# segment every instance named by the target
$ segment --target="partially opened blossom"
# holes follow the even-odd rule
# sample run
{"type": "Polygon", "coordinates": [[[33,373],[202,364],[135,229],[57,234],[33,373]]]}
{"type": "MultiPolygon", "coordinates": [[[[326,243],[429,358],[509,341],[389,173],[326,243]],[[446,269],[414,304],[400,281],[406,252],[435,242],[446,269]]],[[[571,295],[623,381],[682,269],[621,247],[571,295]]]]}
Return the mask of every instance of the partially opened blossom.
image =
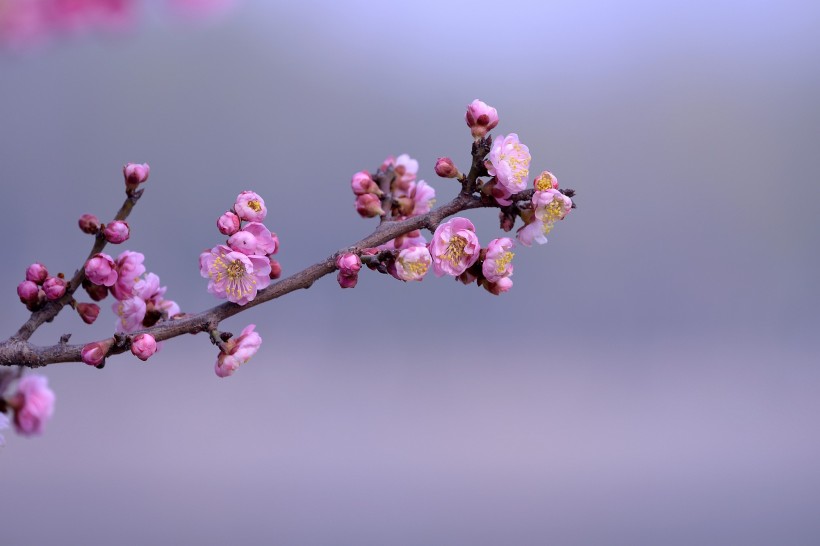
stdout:
{"type": "Polygon", "coordinates": [[[265,225],[259,222],[250,222],[241,230],[254,236],[256,245],[254,254],[264,255],[275,254],[278,252],[278,246],[279,242],[276,234],[267,229],[265,225]]]}
{"type": "Polygon", "coordinates": [[[551,172],[547,171],[543,171],[533,180],[533,185],[536,191],[545,191],[549,189],[558,189],[558,179],[551,172]]]}
{"type": "Polygon", "coordinates": [[[431,210],[435,203],[435,189],[423,180],[419,180],[411,189],[409,195],[413,201],[413,208],[410,216],[416,216],[425,214],[431,210]]]}
{"type": "Polygon", "coordinates": [[[433,263],[434,272],[438,276],[446,275],[458,276],[479,259],[480,247],[475,231],[474,225],[466,218],[456,217],[438,226],[430,243],[429,248],[433,263]]]}
{"type": "Polygon", "coordinates": [[[118,332],[124,332],[129,333],[143,328],[143,322],[146,316],[147,308],[145,300],[137,295],[132,297],[115,303],[111,306],[118,318],[115,330],[118,332]]]}
{"type": "Polygon", "coordinates": [[[537,191],[533,194],[532,201],[536,218],[546,224],[550,225],[559,220],[563,219],[570,211],[572,207],[572,202],[570,198],[563,194],[558,190],[550,188],[544,191],[537,191]]]}
{"type": "Polygon", "coordinates": [[[261,346],[262,340],[260,335],[254,331],[255,325],[251,324],[242,330],[241,334],[235,338],[232,338],[226,342],[227,353],[220,352],[216,361],[215,370],[216,374],[220,377],[226,377],[233,374],[238,367],[248,362],[261,346]]]}
{"type": "Polygon", "coordinates": [[[115,262],[109,255],[102,253],[98,253],[88,260],[85,266],[85,274],[92,283],[109,287],[113,286],[116,282],[118,278],[118,274],[115,262]]]}
{"type": "Polygon", "coordinates": [[[123,300],[131,297],[134,285],[137,280],[146,270],[143,264],[145,256],[141,253],[126,250],[119,255],[116,261],[116,268],[118,275],[117,281],[111,288],[112,295],[118,300],[123,300]]]}
{"type": "Polygon", "coordinates": [[[493,145],[485,163],[487,169],[490,175],[495,176],[498,182],[510,193],[518,193],[526,188],[531,158],[528,148],[520,142],[517,134],[513,133],[506,136],[501,135],[493,141],[493,145]]]}
{"type": "Polygon", "coordinates": [[[234,211],[240,219],[252,222],[261,222],[265,219],[267,212],[264,200],[256,193],[252,191],[243,191],[238,195],[234,205],[234,211]]]}
{"type": "Polygon", "coordinates": [[[477,99],[475,99],[467,108],[465,119],[466,123],[470,127],[473,137],[477,139],[484,136],[490,131],[497,126],[499,119],[496,109],[477,99]]]}
{"type": "Polygon", "coordinates": [[[209,279],[208,291],[220,298],[226,298],[230,301],[240,305],[244,305],[255,298],[258,290],[267,286],[270,282],[270,262],[266,256],[247,256],[239,252],[233,251],[225,245],[218,245],[212,249],[200,255],[200,272],[202,276],[209,279]]]}
{"type": "Polygon", "coordinates": [[[251,233],[243,230],[235,233],[228,239],[227,244],[233,251],[240,252],[247,255],[251,255],[256,254],[257,244],[256,237],[251,233]]]}
{"type": "Polygon", "coordinates": [[[421,281],[428,271],[432,261],[430,253],[426,246],[414,246],[416,247],[406,248],[399,253],[394,263],[394,276],[400,280],[407,281],[421,281]]]}
{"type": "Polygon", "coordinates": [[[49,277],[43,284],[43,290],[48,300],[53,301],[59,299],[65,294],[67,287],[67,282],[65,279],[58,277],[49,277]]]}
{"type": "Polygon", "coordinates": [[[46,422],[53,416],[55,397],[54,393],[48,386],[48,381],[46,377],[37,375],[25,375],[18,383],[17,390],[11,399],[10,405],[14,408],[14,416],[13,421],[15,429],[19,434],[27,436],[39,435],[43,432],[46,422]]]}
{"type": "Polygon", "coordinates": [[[488,245],[486,255],[482,267],[482,273],[487,280],[494,283],[505,277],[509,277],[513,272],[513,266],[511,262],[514,255],[511,251],[514,246],[513,241],[506,237],[493,239],[488,245]]]}
{"type": "Polygon", "coordinates": [[[360,271],[362,264],[361,260],[358,255],[351,253],[347,253],[339,255],[336,261],[336,266],[339,270],[341,274],[348,276],[355,275],[360,271]]]}
{"type": "Polygon", "coordinates": [[[507,292],[511,289],[513,285],[513,281],[508,277],[503,277],[496,282],[492,282],[486,281],[483,285],[486,290],[492,294],[497,295],[507,292]]]}
{"type": "Polygon", "coordinates": [[[218,230],[223,234],[229,236],[239,231],[241,223],[240,218],[235,213],[228,211],[218,218],[217,223],[218,230]]]}

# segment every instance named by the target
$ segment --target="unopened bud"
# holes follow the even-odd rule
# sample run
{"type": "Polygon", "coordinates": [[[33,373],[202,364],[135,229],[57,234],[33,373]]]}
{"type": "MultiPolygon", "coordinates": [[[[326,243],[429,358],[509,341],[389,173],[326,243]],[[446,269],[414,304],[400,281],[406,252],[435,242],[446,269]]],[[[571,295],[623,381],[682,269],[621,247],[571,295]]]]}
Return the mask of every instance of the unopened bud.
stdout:
{"type": "Polygon", "coordinates": [[[473,137],[477,139],[483,137],[490,131],[497,126],[499,120],[496,109],[489,106],[476,98],[467,108],[467,112],[465,116],[465,121],[471,130],[473,137]]]}
{"type": "Polygon", "coordinates": [[[80,303],[76,305],[76,310],[81,319],[87,324],[93,324],[97,318],[100,312],[100,308],[98,305],[91,303],[80,303]]]}
{"type": "Polygon", "coordinates": [[[136,336],[132,341],[131,348],[131,352],[141,360],[145,361],[157,351],[157,343],[154,337],[150,334],[143,333],[136,336]]]}
{"type": "Polygon", "coordinates": [[[107,340],[103,342],[93,342],[85,345],[81,351],[81,356],[83,363],[100,368],[104,365],[106,355],[112,345],[113,341],[111,340],[107,340]]]}
{"type": "Polygon", "coordinates": [[[356,198],[356,208],[358,213],[365,218],[370,218],[384,215],[385,213],[381,207],[380,199],[376,195],[369,193],[360,195],[356,198]]]}
{"type": "Polygon", "coordinates": [[[31,281],[38,285],[43,283],[48,277],[48,272],[45,266],[42,263],[36,262],[29,266],[26,270],[26,280],[31,281]]]}
{"type": "Polygon", "coordinates": [[[351,180],[351,187],[355,195],[363,195],[367,193],[372,193],[381,196],[383,193],[367,171],[361,171],[354,174],[351,180]]]}
{"type": "Polygon", "coordinates": [[[150,173],[150,168],[148,164],[127,163],[123,168],[123,172],[127,188],[134,189],[140,184],[145,182],[148,178],[150,173]]]}
{"type": "Polygon", "coordinates": [[[21,302],[27,305],[35,305],[38,301],[38,294],[40,289],[34,281],[27,280],[20,283],[17,288],[17,292],[21,302]]]}
{"type": "Polygon", "coordinates": [[[101,225],[98,219],[95,215],[89,214],[84,214],[78,219],[78,224],[80,228],[84,233],[91,234],[96,234],[100,229],[101,225]]]}
{"type": "Polygon", "coordinates": [[[270,279],[274,280],[279,278],[282,273],[282,268],[279,262],[273,258],[269,258],[270,263],[271,271],[269,275],[270,279]]]}
{"type": "Polygon", "coordinates": [[[127,223],[123,221],[115,220],[106,225],[103,234],[108,242],[114,244],[119,244],[127,240],[130,235],[130,229],[127,223]]]}
{"type": "Polygon", "coordinates": [[[351,253],[346,253],[339,256],[336,261],[336,266],[339,270],[341,274],[348,276],[355,275],[360,271],[362,264],[361,260],[358,255],[351,253]]]}
{"type": "Polygon", "coordinates": [[[497,295],[507,292],[512,288],[513,282],[509,277],[503,277],[496,282],[492,283],[488,281],[484,280],[483,286],[486,290],[492,294],[497,295]]]}
{"type": "Polygon", "coordinates": [[[447,157],[438,158],[438,159],[435,165],[435,171],[438,176],[445,178],[456,178],[461,175],[451,159],[447,157]]]}
{"type": "Polygon", "coordinates": [[[49,277],[43,284],[43,290],[47,299],[51,302],[60,298],[65,294],[67,286],[67,282],[63,279],[59,277],[49,277]]]}
{"type": "Polygon", "coordinates": [[[224,235],[230,236],[239,231],[241,223],[239,217],[234,212],[228,211],[218,218],[217,223],[218,230],[224,235]]]}

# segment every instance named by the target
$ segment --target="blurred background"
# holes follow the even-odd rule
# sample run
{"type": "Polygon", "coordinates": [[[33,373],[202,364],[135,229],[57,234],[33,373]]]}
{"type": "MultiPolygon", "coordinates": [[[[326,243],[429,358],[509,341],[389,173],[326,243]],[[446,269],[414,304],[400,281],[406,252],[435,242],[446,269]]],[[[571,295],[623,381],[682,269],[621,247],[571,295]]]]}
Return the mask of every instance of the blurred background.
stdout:
{"type": "MultiPolygon", "coordinates": [[[[128,355],[112,359],[102,372],[74,362],[41,369],[57,394],[56,413],[44,436],[30,440],[8,431],[0,456],[0,542],[10,545],[83,544],[817,544],[820,540],[820,397],[819,185],[820,91],[820,7],[814,2],[525,2],[268,2],[245,0],[190,17],[154,4],[134,23],[75,31],[7,35],[0,59],[0,210],[10,252],[0,269],[1,330],[10,336],[28,316],[13,290],[34,260],[70,275],[91,245],[75,224],[86,211],[108,220],[123,199],[121,169],[125,162],[149,162],[152,168],[144,197],[131,216],[132,237],[121,249],[139,250],[185,312],[216,305],[198,271],[198,254],[221,240],[214,223],[243,189],[257,190],[269,206],[267,225],[279,234],[286,276],[369,234],[375,223],[357,218],[348,181],[354,171],[376,168],[386,156],[409,153],[443,202],[457,194],[457,184],[434,175],[435,158],[448,155],[466,169],[471,139],[462,115],[475,97],[499,109],[498,134],[516,132],[533,153],[532,171],[550,170],[577,192],[578,209],[554,229],[546,246],[516,249],[513,291],[499,297],[434,276],[409,284],[366,271],[355,290],[340,290],[332,277],[222,323],[231,332],[254,322],[265,343],[255,358],[227,380],[214,376],[215,349],[203,335],[176,339],[145,364],[128,355]]],[[[50,345],[68,331],[77,344],[110,335],[115,319],[106,302],[95,326],[85,326],[70,309],[35,334],[34,342],[50,345]]],[[[500,235],[495,213],[471,210],[482,244],[500,235]]]]}

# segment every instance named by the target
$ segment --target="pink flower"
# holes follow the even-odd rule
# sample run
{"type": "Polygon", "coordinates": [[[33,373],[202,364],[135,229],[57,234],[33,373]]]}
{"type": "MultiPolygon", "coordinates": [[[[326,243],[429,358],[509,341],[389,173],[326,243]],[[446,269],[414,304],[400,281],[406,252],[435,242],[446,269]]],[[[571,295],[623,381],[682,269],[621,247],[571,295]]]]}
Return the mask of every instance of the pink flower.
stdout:
{"type": "Polygon", "coordinates": [[[224,235],[230,236],[239,231],[241,223],[240,218],[235,213],[228,211],[218,218],[217,223],[218,230],[224,235]]]}
{"type": "Polygon", "coordinates": [[[395,277],[404,281],[421,281],[428,271],[432,261],[430,253],[426,246],[416,246],[402,250],[397,257],[394,265],[395,269],[395,277]]]}
{"type": "Polygon", "coordinates": [[[113,304],[112,309],[119,318],[116,325],[116,331],[129,333],[143,328],[143,322],[146,316],[147,308],[145,300],[139,296],[135,296],[113,304]]]}
{"type": "Polygon", "coordinates": [[[200,272],[203,277],[209,278],[208,291],[218,297],[227,299],[240,305],[244,305],[255,298],[258,290],[267,286],[270,282],[270,263],[268,258],[264,256],[247,256],[241,253],[233,251],[224,245],[219,245],[200,255],[200,272]]]}
{"type": "Polygon", "coordinates": [[[494,283],[486,282],[483,284],[484,288],[492,294],[497,295],[507,292],[512,288],[513,282],[509,277],[503,277],[494,283]]]}
{"type": "Polygon", "coordinates": [[[269,231],[264,224],[257,222],[250,222],[244,227],[242,231],[252,234],[255,238],[256,246],[255,253],[261,255],[274,254],[278,252],[278,246],[279,242],[276,234],[269,231]]]}
{"type": "MultiPolygon", "coordinates": [[[[544,191],[537,191],[533,194],[532,201],[536,218],[542,222],[551,229],[552,225],[557,221],[562,219],[570,212],[572,205],[571,199],[563,194],[558,190],[550,188],[544,191]]],[[[548,233],[549,229],[544,232],[548,233]]]]}
{"type": "Polygon", "coordinates": [[[365,171],[359,171],[352,176],[351,183],[351,187],[355,195],[362,195],[368,193],[372,193],[381,196],[382,193],[375,181],[372,178],[369,172],[365,171]]]}
{"type": "Polygon", "coordinates": [[[43,283],[48,277],[48,272],[45,266],[42,263],[36,262],[29,266],[26,270],[25,276],[27,281],[31,281],[38,285],[43,283]]]}
{"type": "Polygon", "coordinates": [[[436,275],[441,276],[445,274],[458,276],[479,259],[480,245],[476,236],[474,226],[467,218],[457,217],[437,227],[429,246],[430,253],[433,261],[433,268],[436,275]]]}
{"type": "Polygon", "coordinates": [[[228,353],[219,352],[215,368],[216,374],[220,377],[226,377],[233,374],[239,366],[248,362],[261,346],[262,340],[260,335],[254,331],[255,325],[251,324],[244,329],[238,337],[230,339],[226,344],[228,353]]]}
{"type": "Polygon", "coordinates": [[[544,224],[539,220],[534,218],[532,222],[524,226],[517,231],[517,238],[520,243],[527,247],[532,246],[533,242],[537,242],[539,244],[544,244],[548,242],[544,232],[544,224]]]}
{"type": "Polygon", "coordinates": [[[234,211],[240,219],[252,222],[261,222],[265,219],[267,211],[264,201],[259,195],[252,191],[243,191],[237,197],[234,207],[234,211]]]}
{"type": "Polygon", "coordinates": [[[78,224],[82,232],[89,234],[96,234],[99,230],[101,226],[99,220],[95,215],[89,214],[83,214],[78,221],[78,224]]]}
{"type": "Polygon", "coordinates": [[[361,260],[357,254],[350,253],[339,255],[336,261],[336,266],[342,275],[349,276],[356,275],[360,270],[362,265],[361,260]]]}
{"type": "Polygon", "coordinates": [[[506,136],[501,135],[494,140],[492,148],[485,163],[490,175],[495,176],[498,182],[511,193],[518,193],[526,188],[531,158],[527,146],[520,143],[517,134],[512,133],[506,136]]]}
{"type": "Polygon", "coordinates": [[[442,157],[437,159],[435,166],[435,171],[438,176],[445,178],[457,178],[460,174],[458,170],[451,159],[447,157],[442,157]]]}
{"type": "Polygon", "coordinates": [[[337,274],[337,281],[341,288],[345,289],[348,288],[354,288],[357,284],[358,278],[358,274],[346,275],[343,274],[341,270],[337,274]]]}
{"type": "Polygon", "coordinates": [[[545,191],[549,189],[558,189],[558,179],[551,172],[547,171],[543,171],[533,180],[534,187],[536,191],[545,191]]]}
{"type": "Polygon", "coordinates": [[[20,283],[17,288],[17,292],[21,302],[27,305],[32,305],[37,303],[40,289],[34,282],[27,280],[20,283]]]}
{"type": "Polygon", "coordinates": [[[11,405],[15,408],[14,425],[19,434],[27,436],[39,435],[44,431],[45,423],[53,416],[55,397],[54,393],[48,386],[47,377],[35,375],[25,375],[19,382],[11,405]]]}
{"type": "Polygon", "coordinates": [[[123,221],[113,221],[106,225],[103,234],[108,242],[114,244],[119,244],[129,239],[130,231],[128,224],[123,221]]]}
{"type": "Polygon", "coordinates": [[[111,340],[104,342],[93,342],[85,345],[81,351],[81,357],[83,362],[89,365],[97,367],[102,367],[104,364],[106,355],[112,344],[111,340]]]}
{"type": "Polygon", "coordinates": [[[111,287],[115,284],[118,278],[118,274],[114,260],[109,255],[102,253],[98,253],[88,260],[85,266],[85,273],[88,279],[95,284],[111,287]]]}
{"type": "Polygon", "coordinates": [[[365,218],[370,218],[385,215],[385,213],[381,206],[380,200],[376,195],[369,193],[357,196],[355,205],[358,213],[365,218]]]}
{"type": "Polygon", "coordinates": [[[43,284],[43,290],[47,299],[51,302],[60,298],[65,294],[67,286],[67,282],[63,279],[59,277],[49,277],[43,284]]]}
{"type": "Polygon", "coordinates": [[[145,333],[137,335],[132,341],[131,346],[131,352],[141,360],[145,361],[157,351],[157,343],[155,339],[152,335],[145,333]]]}
{"type": "Polygon", "coordinates": [[[123,300],[131,297],[134,285],[140,275],[144,273],[146,269],[143,263],[144,259],[144,255],[140,253],[131,251],[124,251],[118,257],[116,261],[116,267],[118,275],[116,282],[111,288],[112,295],[118,300],[123,300]]]}
{"type": "Polygon", "coordinates": [[[150,166],[146,163],[143,164],[129,163],[123,167],[123,172],[125,180],[126,186],[131,189],[135,189],[138,185],[147,181],[150,173],[150,166]]]}
{"type": "Polygon", "coordinates": [[[514,255],[510,250],[515,246],[511,239],[505,237],[494,239],[488,244],[485,258],[482,267],[482,273],[487,280],[494,283],[505,277],[509,277],[513,272],[513,266],[511,262],[514,255]]]}
{"type": "Polygon", "coordinates": [[[96,320],[98,316],[101,308],[97,305],[92,303],[77,303],[76,309],[81,319],[87,324],[93,324],[96,320]]]}
{"type": "Polygon", "coordinates": [[[257,242],[255,237],[252,233],[242,230],[232,235],[227,242],[228,246],[234,251],[240,252],[247,255],[252,255],[256,253],[257,247],[257,242]]]}
{"type": "Polygon", "coordinates": [[[477,139],[484,136],[490,131],[497,126],[499,119],[496,109],[491,107],[476,98],[467,108],[467,112],[465,116],[465,121],[470,128],[473,137],[477,139]]]}

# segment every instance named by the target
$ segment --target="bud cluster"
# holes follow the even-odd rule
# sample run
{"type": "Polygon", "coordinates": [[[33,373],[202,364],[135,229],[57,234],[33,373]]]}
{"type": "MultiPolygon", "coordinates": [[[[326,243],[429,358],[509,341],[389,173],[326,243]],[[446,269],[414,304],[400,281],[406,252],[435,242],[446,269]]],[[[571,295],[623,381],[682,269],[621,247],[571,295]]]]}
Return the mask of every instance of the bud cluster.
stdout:
{"type": "Polygon", "coordinates": [[[26,269],[25,276],[25,280],[20,283],[17,288],[18,297],[28,310],[32,312],[36,311],[43,307],[48,301],[54,301],[60,299],[66,292],[68,284],[61,272],[56,276],[50,276],[45,266],[41,263],[35,262],[26,269]]]}

